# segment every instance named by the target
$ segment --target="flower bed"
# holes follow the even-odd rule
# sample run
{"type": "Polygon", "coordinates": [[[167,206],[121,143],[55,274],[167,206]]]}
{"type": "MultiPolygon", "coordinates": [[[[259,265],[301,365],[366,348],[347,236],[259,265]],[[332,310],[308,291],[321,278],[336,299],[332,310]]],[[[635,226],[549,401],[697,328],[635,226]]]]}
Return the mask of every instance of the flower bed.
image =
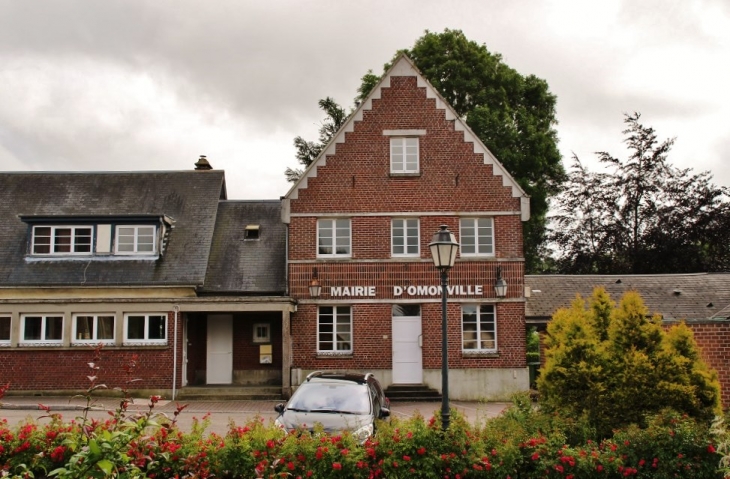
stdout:
{"type": "Polygon", "coordinates": [[[679,477],[710,478],[723,477],[717,471],[720,457],[715,450],[708,427],[688,418],[669,413],[653,417],[646,428],[631,427],[617,431],[611,439],[596,443],[589,440],[577,441],[581,433],[579,424],[515,406],[500,417],[473,426],[455,413],[449,431],[443,432],[437,415],[428,419],[417,417],[380,423],[377,436],[361,445],[349,434],[333,435],[300,431],[286,432],[257,418],[243,425],[232,424],[226,436],[205,433],[206,418],[196,422],[190,432],[184,433],[175,426],[175,418],[184,407],[180,407],[172,419],[153,411],[153,401],[148,412],[128,415],[123,407],[106,421],[76,420],[65,423],[59,415],[52,415],[49,425],[39,425],[33,422],[10,427],[5,419],[0,424],[0,477],[116,477],[321,478],[569,478],[679,477]]]}

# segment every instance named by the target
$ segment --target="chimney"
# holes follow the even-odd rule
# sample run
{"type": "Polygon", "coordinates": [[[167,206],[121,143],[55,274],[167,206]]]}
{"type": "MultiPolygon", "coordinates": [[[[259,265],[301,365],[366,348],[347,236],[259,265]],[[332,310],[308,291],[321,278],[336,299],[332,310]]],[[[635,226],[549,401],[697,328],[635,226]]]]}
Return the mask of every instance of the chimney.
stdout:
{"type": "Polygon", "coordinates": [[[212,170],[213,168],[207,160],[205,155],[200,155],[200,156],[199,160],[195,163],[195,170],[212,170]]]}

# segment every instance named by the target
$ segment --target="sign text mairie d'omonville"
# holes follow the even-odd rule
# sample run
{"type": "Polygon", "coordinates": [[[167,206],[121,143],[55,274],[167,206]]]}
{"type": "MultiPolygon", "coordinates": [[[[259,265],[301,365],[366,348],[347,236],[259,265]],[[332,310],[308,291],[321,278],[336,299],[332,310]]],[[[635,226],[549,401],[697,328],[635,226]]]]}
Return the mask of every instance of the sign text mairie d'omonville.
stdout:
{"type": "MultiPolygon", "coordinates": [[[[430,285],[410,285],[406,286],[392,286],[393,297],[441,297],[442,286],[430,285]]],[[[330,297],[376,297],[376,286],[332,286],[330,289],[330,297]]],[[[483,295],[483,285],[451,285],[446,287],[448,295],[453,296],[479,296],[483,295]]]]}

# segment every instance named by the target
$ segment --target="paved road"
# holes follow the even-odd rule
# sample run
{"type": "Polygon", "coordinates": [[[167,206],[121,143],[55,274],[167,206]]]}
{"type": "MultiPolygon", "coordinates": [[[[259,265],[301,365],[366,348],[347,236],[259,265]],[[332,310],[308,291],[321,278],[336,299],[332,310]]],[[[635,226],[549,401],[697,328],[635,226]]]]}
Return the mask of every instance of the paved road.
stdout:
{"type": "MultiPolygon", "coordinates": [[[[179,403],[188,405],[179,415],[178,424],[182,430],[189,431],[195,418],[200,419],[209,413],[210,424],[207,431],[223,435],[227,432],[231,420],[239,425],[256,416],[273,421],[277,414],[274,410],[274,406],[281,401],[247,401],[232,400],[228,401],[186,401],[179,403]]],[[[59,413],[67,421],[80,416],[85,402],[77,398],[59,397],[34,397],[6,396],[0,404],[0,418],[6,418],[11,425],[30,419],[46,422],[48,418],[38,420],[47,413],[38,407],[39,402],[50,407],[52,413],[59,413]]],[[[497,416],[507,407],[509,403],[492,403],[452,401],[451,407],[458,410],[472,422],[482,422],[487,418],[497,416]]],[[[428,418],[440,411],[441,402],[395,402],[391,404],[391,416],[403,418],[419,413],[428,418]]],[[[114,411],[118,404],[118,399],[108,398],[100,398],[95,404],[94,410],[89,412],[89,418],[104,419],[109,417],[109,411],[114,411]]],[[[171,418],[178,404],[168,401],[161,401],[155,406],[154,411],[165,413],[171,418]]],[[[147,411],[148,400],[136,399],[129,412],[147,411]]]]}

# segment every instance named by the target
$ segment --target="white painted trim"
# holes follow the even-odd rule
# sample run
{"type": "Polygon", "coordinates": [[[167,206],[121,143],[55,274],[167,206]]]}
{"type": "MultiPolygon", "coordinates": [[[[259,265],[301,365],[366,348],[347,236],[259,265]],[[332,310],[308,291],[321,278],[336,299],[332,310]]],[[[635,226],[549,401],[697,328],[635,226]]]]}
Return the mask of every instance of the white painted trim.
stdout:
{"type": "Polygon", "coordinates": [[[123,337],[122,341],[123,345],[167,345],[168,313],[156,312],[152,313],[146,312],[133,312],[131,313],[125,313],[123,320],[123,337]],[[144,317],[144,339],[135,338],[133,339],[128,338],[128,325],[130,316],[140,316],[144,317]],[[165,322],[163,330],[166,338],[160,339],[149,339],[149,320],[151,316],[159,316],[163,317],[165,322]]]}
{"type": "Polygon", "coordinates": [[[427,134],[427,130],[423,129],[409,129],[405,130],[383,130],[383,136],[399,136],[408,137],[419,136],[423,136],[427,134]]]}
{"type": "Polygon", "coordinates": [[[412,217],[401,217],[397,218],[391,218],[391,258],[420,258],[420,241],[421,237],[420,226],[420,219],[412,217]],[[394,241],[395,238],[394,233],[394,220],[401,220],[405,222],[409,220],[415,220],[417,223],[417,233],[416,242],[418,251],[415,253],[407,253],[408,245],[408,237],[406,233],[408,227],[404,222],[403,229],[404,253],[395,253],[394,250],[395,246],[394,241]]]}
{"type": "Polygon", "coordinates": [[[477,218],[466,217],[460,218],[459,225],[459,234],[460,244],[459,249],[460,257],[466,259],[466,258],[483,257],[494,257],[496,252],[495,243],[495,238],[496,234],[494,220],[491,218],[477,218]],[[479,240],[477,219],[491,219],[491,234],[490,239],[491,253],[480,253],[479,248],[482,244],[479,240]],[[473,226],[475,234],[474,238],[475,242],[474,247],[476,252],[470,253],[463,253],[463,241],[460,240],[463,238],[463,220],[473,220],[473,226]]]}
{"type": "Polygon", "coordinates": [[[320,213],[291,213],[289,217],[298,217],[302,218],[306,217],[329,218],[346,217],[350,218],[355,217],[416,217],[439,216],[472,217],[516,216],[521,215],[521,211],[493,211],[471,212],[452,211],[432,212],[405,212],[401,211],[395,212],[346,212],[328,213],[324,212],[320,213]]]}
{"type": "Polygon", "coordinates": [[[316,254],[317,258],[338,259],[352,258],[352,238],[353,234],[352,227],[352,222],[350,218],[343,218],[340,216],[330,217],[325,220],[332,222],[332,249],[333,253],[329,254],[322,254],[319,252],[320,230],[320,219],[318,219],[316,227],[316,254]],[[336,223],[338,219],[347,220],[349,224],[349,241],[348,248],[349,252],[346,254],[336,254],[337,244],[336,223]]]}
{"type": "Polygon", "coordinates": [[[112,345],[116,343],[116,327],[117,321],[115,312],[107,312],[103,313],[74,313],[71,317],[71,339],[70,341],[72,345],[95,345],[100,343],[108,345],[112,345]],[[98,325],[99,317],[107,317],[109,316],[113,318],[113,329],[112,327],[113,338],[109,339],[100,339],[92,337],[87,339],[77,339],[77,317],[85,317],[89,316],[93,318],[94,328],[95,335],[98,335],[98,325]]]}

